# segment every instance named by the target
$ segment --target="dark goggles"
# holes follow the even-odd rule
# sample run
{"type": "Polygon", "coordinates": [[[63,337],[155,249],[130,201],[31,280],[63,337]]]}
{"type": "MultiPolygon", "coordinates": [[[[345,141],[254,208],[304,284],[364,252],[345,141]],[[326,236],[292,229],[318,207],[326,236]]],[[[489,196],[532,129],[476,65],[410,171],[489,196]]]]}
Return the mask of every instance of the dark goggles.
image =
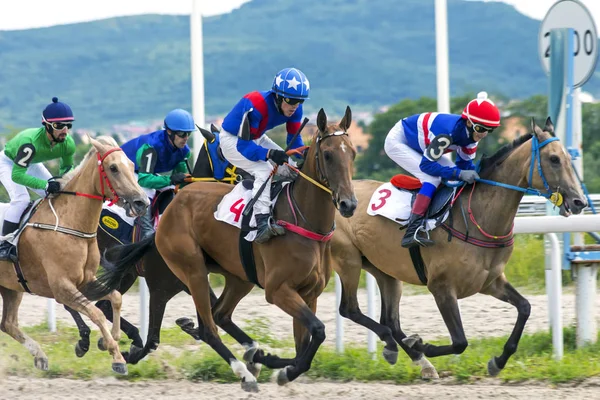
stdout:
{"type": "Polygon", "coordinates": [[[473,130],[477,132],[478,133],[492,133],[494,130],[494,128],[478,124],[473,124],[473,130]]]}
{"type": "Polygon", "coordinates": [[[190,136],[192,133],[193,132],[183,131],[172,131],[173,134],[181,138],[185,138],[190,136]]]}
{"type": "Polygon", "coordinates": [[[291,105],[302,104],[304,103],[304,99],[299,99],[284,97],[283,99],[287,104],[291,105]]]}
{"type": "Polygon", "coordinates": [[[52,123],[48,123],[52,126],[53,129],[60,130],[64,129],[66,127],[67,129],[71,129],[73,124],[69,122],[70,123],[56,122],[50,122],[52,123]]]}

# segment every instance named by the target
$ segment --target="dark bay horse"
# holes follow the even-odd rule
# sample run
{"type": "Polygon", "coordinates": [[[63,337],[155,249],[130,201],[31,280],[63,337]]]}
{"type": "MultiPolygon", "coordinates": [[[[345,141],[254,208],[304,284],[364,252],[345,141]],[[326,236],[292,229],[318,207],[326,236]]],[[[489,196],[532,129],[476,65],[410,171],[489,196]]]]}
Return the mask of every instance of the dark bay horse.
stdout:
{"type": "MultiPolygon", "coordinates": [[[[361,209],[350,219],[336,217],[337,229],[332,241],[332,256],[333,268],[341,278],[343,290],[340,314],[373,331],[385,342],[384,357],[390,362],[395,362],[397,355],[397,342],[421,369],[424,378],[437,378],[437,371],[426,358],[463,352],[468,344],[462,324],[457,300],[479,293],[487,294],[516,307],[518,314],[517,321],[501,355],[490,360],[487,367],[490,375],[495,376],[504,368],[510,356],[515,353],[526,322],[530,314],[530,303],[508,283],[504,274],[504,268],[512,253],[512,225],[524,192],[500,187],[491,182],[465,186],[451,212],[454,236],[449,242],[449,232],[438,227],[431,233],[436,245],[420,250],[425,267],[426,285],[433,296],[451,336],[452,344],[439,346],[425,343],[417,336],[406,337],[400,326],[398,306],[402,291],[402,282],[418,285],[423,284],[414,267],[408,250],[400,246],[403,234],[397,223],[380,216],[370,216],[366,212],[371,196],[383,182],[366,180],[354,182],[361,209]],[[357,290],[361,268],[373,274],[381,290],[381,321],[377,323],[360,312],[357,299],[357,290]],[[469,243],[457,238],[468,233],[469,243]],[[469,222],[464,215],[472,216],[469,222]]],[[[518,138],[490,157],[481,160],[481,179],[527,188],[549,197],[550,192],[559,192],[563,200],[559,210],[562,215],[579,214],[587,204],[572,168],[570,157],[562,145],[554,136],[552,123],[548,118],[543,132],[532,120],[532,133],[518,138]]]]}
{"type": "Polygon", "coordinates": [[[22,332],[18,325],[18,310],[24,291],[54,299],[87,316],[100,328],[104,342],[113,359],[112,368],[116,373],[127,374],[127,367],[118,347],[121,295],[115,290],[103,296],[112,302],[115,321],[111,331],[102,312],[89,302],[100,298],[87,293],[85,289],[87,283],[94,281],[100,258],[95,235],[103,201],[107,197],[128,209],[133,216],[145,213],[149,203],[148,198],[136,181],[133,166],[112,138],[104,137],[97,140],[91,139],[92,147],[79,166],[59,180],[63,189],[60,195],[46,198],[42,201],[24,229],[18,243],[20,270],[26,283],[20,283],[12,262],[0,262],[0,294],[3,299],[3,311],[0,329],[25,346],[34,357],[36,368],[48,370],[48,359],[39,344],[22,332]]]}
{"type": "MultiPolygon", "coordinates": [[[[151,352],[157,349],[160,342],[160,331],[167,302],[174,296],[182,291],[189,292],[185,286],[170,270],[154,246],[144,256],[142,260],[143,272],[149,291],[149,315],[148,334],[145,346],[139,333],[139,329],[122,317],[120,323],[122,331],[133,341],[129,351],[122,353],[127,363],[135,364],[151,352]]],[[[219,146],[219,129],[212,124],[210,131],[199,128],[206,141],[202,147],[195,162],[192,177],[204,181],[215,181],[233,183],[239,181],[241,177],[248,177],[247,172],[234,167],[222,156],[219,146]]],[[[75,352],[78,357],[84,356],[90,348],[90,329],[79,313],[65,305],[65,309],[71,314],[79,330],[80,339],[75,346],[75,352]]],[[[123,243],[99,226],[97,230],[98,246],[101,253],[108,249],[123,243]]],[[[136,269],[132,269],[128,275],[124,276],[117,290],[122,294],[127,293],[138,277],[140,272],[136,269]]],[[[112,310],[111,303],[105,299],[96,303],[97,307],[102,310],[108,320],[112,321],[112,310]]],[[[224,324],[223,328],[235,337],[237,332],[235,324],[224,324]]],[[[106,350],[101,338],[97,345],[102,350],[106,350]]],[[[197,337],[194,328],[185,330],[197,337]]],[[[211,290],[211,298],[216,302],[216,296],[211,290]]],[[[168,198],[169,193],[164,193],[164,197],[168,198]]]]}
{"type": "MultiPolygon", "coordinates": [[[[283,384],[293,380],[309,369],[316,352],[325,338],[324,324],[315,316],[317,299],[330,278],[332,264],[328,260],[330,249],[327,232],[332,232],[337,208],[342,216],[351,217],[357,205],[352,182],[353,165],[356,152],[346,132],[351,122],[351,113],[349,108],[339,124],[328,124],[325,112],[321,109],[317,118],[318,131],[307,153],[302,173],[315,183],[300,177],[294,181],[287,195],[282,193],[275,206],[275,214],[280,221],[316,233],[321,237],[319,241],[291,232],[262,244],[252,244],[258,282],[265,290],[266,301],[276,305],[294,318],[294,334],[296,345],[296,358],[282,359],[256,350],[256,343],[247,340],[241,343],[248,349],[253,349],[249,362],[264,364],[271,368],[284,368],[278,374],[278,383],[283,384]],[[295,220],[298,214],[302,220],[295,220]]],[[[231,352],[222,342],[217,332],[215,321],[229,321],[237,304],[255,285],[248,280],[241,262],[239,251],[235,251],[239,230],[214,218],[213,213],[218,203],[232,188],[224,184],[199,182],[188,186],[179,192],[164,214],[156,234],[155,244],[171,270],[190,290],[200,318],[202,339],[214,349],[231,367],[234,373],[242,379],[242,388],[249,391],[258,391],[256,378],[231,352]],[[223,274],[227,280],[225,287],[216,304],[212,305],[208,277],[209,271],[223,274]]],[[[155,238],[148,238],[138,244],[112,248],[105,257],[116,262],[103,261],[108,273],[102,280],[111,288],[153,244],[155,238]]]]}

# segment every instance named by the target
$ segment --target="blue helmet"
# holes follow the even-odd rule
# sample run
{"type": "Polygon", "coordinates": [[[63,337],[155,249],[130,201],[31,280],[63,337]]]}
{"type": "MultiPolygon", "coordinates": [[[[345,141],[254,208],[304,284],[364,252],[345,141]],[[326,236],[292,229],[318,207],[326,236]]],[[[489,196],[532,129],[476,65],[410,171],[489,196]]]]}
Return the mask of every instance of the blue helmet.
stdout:
{"type": "Polygon", "coordinates": [[[285,68],[276,75],[273,82],[271,91],[281,96],[289,98],[300,99],[308,99],[310,91],[310,84],[303,72],[295,68],[285,68]]]}
{"type": "Polygon", "coordinates": [[[172,131],[178,131],[191,132],[196,130],[194,122],[192,115],[188,112],[182,109],[174,109],[168,113],[164,120],[164,126],[172,131]]]}
{"type": "Polygon", "coordinates": [[[69,105],[63,102],[59,102],[57,97],[53,97],[52,102],[44,109],[42,114],[44,121],[48,122],[69,121],[73,121],[74,119],[73,113],[69,105]]]}

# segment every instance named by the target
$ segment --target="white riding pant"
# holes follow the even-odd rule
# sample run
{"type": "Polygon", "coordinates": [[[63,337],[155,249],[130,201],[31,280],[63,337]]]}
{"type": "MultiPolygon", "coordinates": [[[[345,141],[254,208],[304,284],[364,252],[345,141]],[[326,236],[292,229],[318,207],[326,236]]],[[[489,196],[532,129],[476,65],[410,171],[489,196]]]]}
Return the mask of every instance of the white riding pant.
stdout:
{"type": "MultiPolygon", "coordinates": [[[[386,154],[402,168],[424,183],[426,182],[430,183],[436,187],[440,184],[442,178],[429,175],[424,172],[420,169],[420,165],[423,155],[410,147],[404,133],[401,119],[389,132],[385,140],[384,149],[386,154]]],[[[451,159],[450,154],[444,154],[437,162],[443,166],[454,167],[455,163],[451,159]]]]}
{"type": "MultiPolygon", "coordinates": [[[[10,205],[5,214],[5,220],[15,223],[19,222],[20,218],[30,202],[30,196],[27,190],[28,188],[12,181],[12,172],[14,164],[12,160],[5,155],[4,150],[0,154],[0,181],[5,188],[10,198],[10,205]]],[[[36,163],[29,166],[27,170],[27,174],[46,181],[52,177],[50,173],[42,163],[36,163]]],[[[43,197],[46,195],[45,190],[29,189],[43,197]]]]}
{"type": "MultiPolygon", "coordinates": [[[[223,130],[220,134],[220,146],[224,157],[233,165],[246,171],[255,177],[252,195],[254,197],[264,182],[268,181],[264,191],[261,193],[254,206],[254,210],[255,214],[269,214],[271,205],[270,193],[271,179],[270,175],[275,165],[268,161],[251,161],[241,154],[237,149],[238,136],[232,134],[223,130]]],[[[265,148],[283,150],[280,146],[273,141],[265,134],[258,139],[254,140],[255,143],[265,148]]],[[[286,176],[292,174],[287,166],[283,165],[277,169],[277,175],[286,176]]],[[[295,166],[295,163],[290,159],[289,163],[295,166]]]]}

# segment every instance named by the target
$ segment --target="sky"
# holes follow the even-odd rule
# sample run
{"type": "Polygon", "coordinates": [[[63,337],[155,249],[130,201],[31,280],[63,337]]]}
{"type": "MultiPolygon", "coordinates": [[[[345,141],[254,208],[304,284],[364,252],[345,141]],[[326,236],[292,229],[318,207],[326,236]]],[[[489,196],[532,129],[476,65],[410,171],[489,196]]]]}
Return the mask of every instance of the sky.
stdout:
{"type": "MultiPolygon", "coordinates": [[[[252,0],[104,0],[100,1],[73,0],[0,0],[0,30],[12,30],[27,29],[102,19],[119,16],[146,14],[190,14],[192,7],[192,1],[196,1],[200,3],[203,15],[209,16],[227,13],[244,3],[252,0]]],[[[515,6],[518,11],[532,18],[541,20],[555,0],[481,0],[485,1],[501,1],[515,6]]],[[[582,0],[593,16],[597,27],[600,21],[600,0],[582,0]]]]}

